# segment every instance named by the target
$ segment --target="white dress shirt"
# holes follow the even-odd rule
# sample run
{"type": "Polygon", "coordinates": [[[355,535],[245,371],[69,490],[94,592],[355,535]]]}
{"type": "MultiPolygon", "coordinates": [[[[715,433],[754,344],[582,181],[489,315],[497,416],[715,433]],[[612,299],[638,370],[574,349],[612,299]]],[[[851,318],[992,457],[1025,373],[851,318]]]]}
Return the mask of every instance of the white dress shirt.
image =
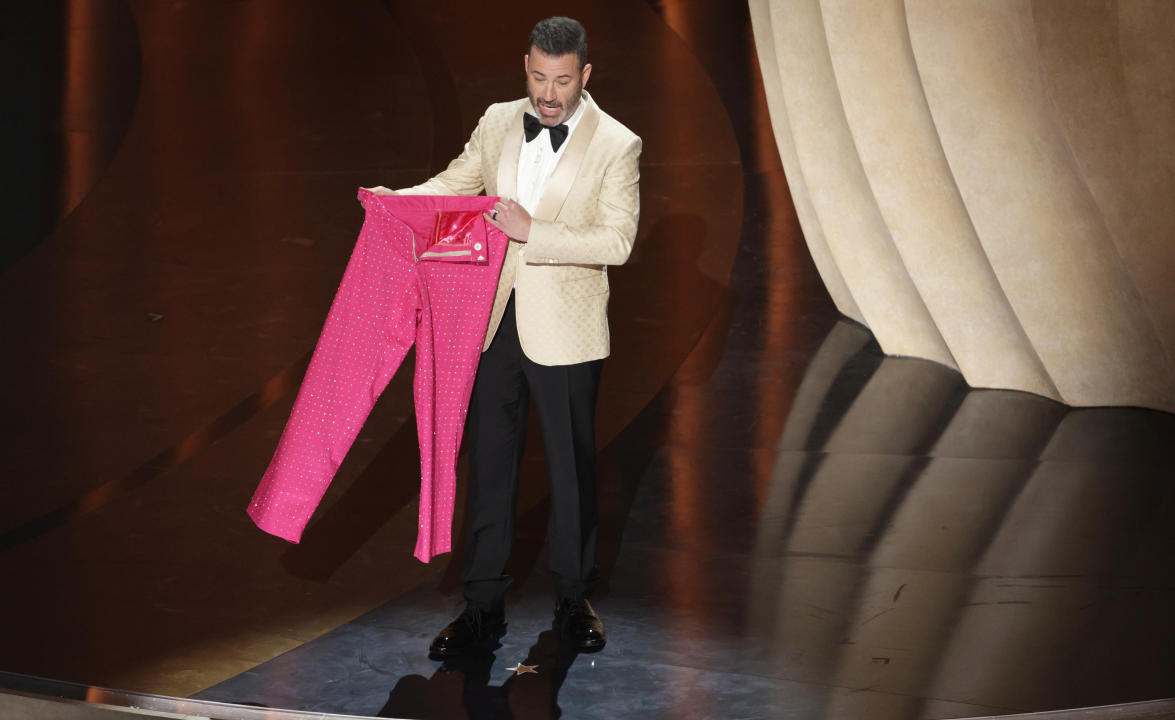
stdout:
{"type": "MultiPolygon", "coordinates": [[[[518,194],[517,201],[527,212],[533,216],[544,189],[562,154],[568,146],[590,98],[582,94],[578,106],[573,114],[565,123],[568,127],[568,134],[557,152],[552,150],[549,131],[543,131],[531,141],[522,143],[519,157],[517,183],[518,194]]],[[[535,115],[531,106],[526,109],[527,114],[535,115]]]]}

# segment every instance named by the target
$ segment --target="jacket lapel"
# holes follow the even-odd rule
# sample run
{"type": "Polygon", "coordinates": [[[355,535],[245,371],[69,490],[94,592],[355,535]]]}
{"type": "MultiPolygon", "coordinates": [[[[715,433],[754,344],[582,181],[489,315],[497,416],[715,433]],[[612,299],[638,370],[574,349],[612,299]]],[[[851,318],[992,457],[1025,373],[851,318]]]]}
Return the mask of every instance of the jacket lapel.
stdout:
{"type": "Polygon", "coordinates": [[[495,194],[500,197],[509,198],[515,198],[517,194],[517,185],[518,165],[523,135],[523,117],[528,101],[524,101],[520,106],[510,125],[501,148],[498,165],[497,186],[495,194]]]}
{"type": "MultiPolygon", "coordinates": [[[[584,100],[587,104],[578,125],[547,183],[533,216],[543,220],[553,221],[558,215],[585,158],[594,133],[599,123],[599,112],[585,90],[584,100]]],[[[517,152],[515,152],[515,176],[517,172],[517,152]]]]}

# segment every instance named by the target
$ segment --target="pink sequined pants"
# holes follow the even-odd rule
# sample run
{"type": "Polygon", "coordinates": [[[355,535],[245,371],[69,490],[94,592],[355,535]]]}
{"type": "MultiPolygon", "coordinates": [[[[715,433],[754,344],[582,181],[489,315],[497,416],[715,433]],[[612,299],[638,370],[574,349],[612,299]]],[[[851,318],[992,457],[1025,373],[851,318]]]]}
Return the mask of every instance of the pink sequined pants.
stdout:
{"type": "Polygon", "coordinates": [[[418,538],[414,555],[423,561],[450,550],[456,461],[470,395],[508,238],[484,220],[485,258],[480,258],[482,241],[471,242],[474,262],[417,261],[437,226],[438,211],[490,211],[497,197],[404,196],[376,195],[361,189],[359,195],[366,210],[365,220],[277,449],[247,509],[260,529],[296,543],[373,406],[412,345],[416,344],[414,394],[421,459],[421,483],[418,538]]]}

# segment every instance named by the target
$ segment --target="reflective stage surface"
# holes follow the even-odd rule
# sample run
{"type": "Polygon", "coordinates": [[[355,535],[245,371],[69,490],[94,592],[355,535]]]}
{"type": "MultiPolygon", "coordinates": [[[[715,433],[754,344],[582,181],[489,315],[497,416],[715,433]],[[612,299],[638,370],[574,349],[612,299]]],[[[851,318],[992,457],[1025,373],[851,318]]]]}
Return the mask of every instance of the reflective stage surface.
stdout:
{"type": "Polygon", "coordinates": [[[956,373],[925,361],[883,357],[866,329],[837,318],[807,255],[775,151],[744,6],[725,2],[573,2],[552,10],[580,17],[591,32],[593,97],[644,138],[641,230],[632,262],[611,272],[614,355],[606,362],[598,417],[602,585],[594,601],[609,629],[604,652],[575,656],[550,631],[552,595],[544,548],[547,499],[540,437],[528,442],[504,644],[493,655],[444,666],[424,656],[429,639],[460,610],[460,548],[426,566],[414,560],[418,456],[407,371],[392,380],[299,547],[260,534],[242,512],[274,447],[361,220],[355,187],[415,183],[454,157],[488,102],[520,96],[524,34],[543,12],[519,2],[443,4],[388,2],[82,0],[9,11],[27,34],[28,78],[45,102],[4,98],[15,156],[6,176],[39,168],[27,202],[5,204],[6,226],[27,230],[6,246],[3,414],[7,482],[0,517],[5,624],[0,670],[130,690],[257,706],[403,718],[906,718],[992,715],[1175,697],[1175,416],[1133,409],[1072,410],[1025,393],[969,390],[956,373]]]}

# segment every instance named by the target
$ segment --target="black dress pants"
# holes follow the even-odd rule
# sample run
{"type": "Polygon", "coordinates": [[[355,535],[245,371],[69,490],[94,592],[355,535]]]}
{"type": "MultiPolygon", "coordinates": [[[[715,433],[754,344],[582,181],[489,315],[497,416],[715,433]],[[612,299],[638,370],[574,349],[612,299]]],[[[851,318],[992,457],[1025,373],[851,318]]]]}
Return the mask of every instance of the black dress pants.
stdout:
{"type": "Polygon", "coordinates": [[[463,573],[465,596],[471,606],[500,613],[505,591],[511,580],[505,572],[513,541],[520,466],[526,435],[529,399],[533,397],[542,431],[551,496],[548,524],[548,552],[558,597],[587,598],[596,582],[597,506],[596,502],[594,417],[602,360],[559,366],[542,366],[525,357],[520,345],[512,293],[493,341],[481,357],[471,398],[466,435],[470,458],[466,552],[463,573]]]}

